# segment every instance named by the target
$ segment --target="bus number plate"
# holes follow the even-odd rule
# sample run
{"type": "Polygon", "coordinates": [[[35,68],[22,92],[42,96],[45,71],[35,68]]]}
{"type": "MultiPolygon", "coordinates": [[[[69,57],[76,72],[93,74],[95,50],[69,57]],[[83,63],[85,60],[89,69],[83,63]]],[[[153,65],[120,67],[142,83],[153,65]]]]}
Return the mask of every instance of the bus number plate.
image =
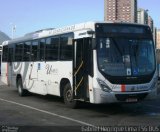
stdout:
{"type": "Polygon", "coordinates": [[[136,98],[129,98],[125,101],[128,102],[138,102],[138,99],[136,98]]]}

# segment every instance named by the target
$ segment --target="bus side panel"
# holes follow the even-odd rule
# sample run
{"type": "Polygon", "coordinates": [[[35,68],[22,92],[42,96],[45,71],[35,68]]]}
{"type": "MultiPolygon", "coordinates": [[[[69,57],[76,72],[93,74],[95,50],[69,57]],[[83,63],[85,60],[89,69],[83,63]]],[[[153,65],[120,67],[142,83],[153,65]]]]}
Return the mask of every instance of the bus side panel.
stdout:
{"type": "Polygon", "coordinates": [[[65,78],[69,80],[71,84],[72,87],[72,61],[56,61],[54,62],[48,62],[44,64],[46,65],[42,66],[46,69],[42,70],[39,70],[38,73],[38,79],[40,80],[44,80],[42,81],[46,82],[47,88],[47,93],[51,95],[61,96],[60,95],[60,83],[63,77],[64,78],[65,78]]]}
{"type": "Polygon", "coordinates": [[[23,77],[22,80],[24,80],[23,84],[24,86],[24,88],[33,93],[41,94],[42,95],[46,95],[48,94],[53,95],[60,96],[60,83],[62,79],[63,78],[67,78],[70,82],[72,87],[72,62],[70,61],[56,61],[54,62],[41,62],[25,63],[22,69],[21,73],[23,77]]]}
{"type": "MultiPolygon", "coordinates": [[[[34,65],[30,62],[13,62],[11,65],[10,63],[8,67],[9,77],[8,76],[9,80],[7,81],[11,83],[9,84],[15,87],[17,86],[17,80],[20,76],[21,77],[23,86],[23,88],[28,90],[29,92],[32,88],[33,90],[33,82],[35,82],[35,80],[33,80],[31,72],[32,68],[31,65],[34,65]]],[[[33,75],[35,74],[34,72],[33,75]]]]}
{"type": "MultiPolygon", "coordinates": [[[[63,79],[61,78],[65,78],[68,79],[72,88],[73,88],[73,61],[62,61],[58,64],[60,65],[57,65],[57,67],[59,70],[59,93],[60,91],[60,81],[63,79]]],[[[63,87],[64,89],[64,86],[63,87]]]]}
{"type": "Polygon", "coordinates": [[[25,87],[24,83],[27,77],[27,75],[29,68],[29,62],[13,62],[12,65],[9,65],[9,70],[10,74],[8,74],[12,76],[9,78],[9,79],[11,83],[12,86],[16,87],[17,86],[17,82],[18,76],[21,77],[22,81],[22,82],[24,89],[26,89],[26,85],[25,87]]]}
{"type": "MultiPolygon", "coordinates": [[[[38,72],[39,63],[37,62],[25,62],[23,67],[23,71],[22,69],[21,73],[23,77],[22,80],[23,80],[23,84],[24,88],[33,93],[41,94],[42,95],[46,95],[47,93],[46,87],[46,83],[40,79],[39,80],[38,74],[39,70],[38,72]]],[[[41,77],[45,78],[44,76],[41,77]]]]}
{"type": "Polygon", "coordinates": [[[9,81],[11,85],[16,87],[16,84],[17,76],[20,75],[22,79],[23,88],[33,93],[35,93],[43,95],[49,94],[52,95],[60,96],[60,83],[62,78],[65,78],[69,80],[72,87],[72,65],[73,65],[72,61],[59,61],[55,62],[15,62],[11,65],[13,66],[9,68],[9,66],[7,63],[3,63],[2,66],[3,71],[2,74],[3,82],[5,82],[5,84],[8,84],[8,80],[9,81]],[[7,75],[10,75],[9,80],[7,75]],[[11,73],[9,74],[8,74],[9,71],[11,73]],[[12,72],[12,77],[10,74],[11,74],[12,72]]]}
{"type": "Polygon", "coordinates": [[[2,83],[6,84],[7,86],[8,84],[8,63],[6,62],[2,62],[1,65],[1,79],[2,83]]]}

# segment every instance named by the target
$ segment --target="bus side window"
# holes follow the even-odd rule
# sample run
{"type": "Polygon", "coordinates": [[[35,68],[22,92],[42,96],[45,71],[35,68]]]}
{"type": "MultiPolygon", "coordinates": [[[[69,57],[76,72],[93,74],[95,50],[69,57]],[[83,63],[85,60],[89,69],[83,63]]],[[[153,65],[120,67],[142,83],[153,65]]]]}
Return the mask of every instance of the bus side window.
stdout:
{"type": "Polygon", "coordinates": [[[65,35],[61,36],[60,41],[60,60],[73,60],[73,37],[71,33],[71,35],[69,34],[67,35],[65,35]]]}
{"type": "Polygon", "coordinates": [[[24,45],[24,52],[23,61],[30,61],[31,51],[31,42],[25,42],[24,45]]]}
{"type": "Polygon", "coordinates": [[[8,45],[4,45],[6,46],[3,46],[3,50],[2,53],[3,51],[2,58],[3,63],[4,62],[8,62],[8,45]]]}
{"type": "Polygon", "coordinates": [[[14,49],[9,47],[9,48],[8,52],[9,50],[8,57],[8,62],[10,62],[10,63],[14,61],[14,51],[13,53],[14,49]]]}
{"type": "Polygon", "coordinates": [[[48,38],[46,41],[46,45],[45,56],[45,60],[50,61],[54,60],[58,60],[58,55],[59,41],[59,37],[51,37],[53,38],[48,38]]]}
{"type": "Polygon", "coordinates": [[[19,43],[15,44],[15,60],[16,62],[21,61],[22,61],[23,57],[23,43],[19,43]]]}
{"type": "Polygon", "coordinates": [[[38,55],[38,41],[34,41],[32,42],[32,46],[31,50],[32,48],[31,57],[31,61],[35,61],[39,60],[38,55]]]}
{"type": "Polygon", "coordinates": [[[45,46],[46,42],[45,39],[41,39],[39,43],[38,52],[39,50],[38,55],[40,57],[38,57],[40,61],[44,61],[45,59],[45,46]]]}

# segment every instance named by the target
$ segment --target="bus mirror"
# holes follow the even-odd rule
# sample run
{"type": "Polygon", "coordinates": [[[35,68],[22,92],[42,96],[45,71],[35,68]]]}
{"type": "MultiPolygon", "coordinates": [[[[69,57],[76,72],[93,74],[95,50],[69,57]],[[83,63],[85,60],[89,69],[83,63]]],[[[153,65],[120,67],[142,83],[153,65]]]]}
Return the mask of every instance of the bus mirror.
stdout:
{"type": "Polygon", "coordinates": [[[95,33],[94,31],[87,31],[87,34],[92,35],[96,34],[95,33]]]}

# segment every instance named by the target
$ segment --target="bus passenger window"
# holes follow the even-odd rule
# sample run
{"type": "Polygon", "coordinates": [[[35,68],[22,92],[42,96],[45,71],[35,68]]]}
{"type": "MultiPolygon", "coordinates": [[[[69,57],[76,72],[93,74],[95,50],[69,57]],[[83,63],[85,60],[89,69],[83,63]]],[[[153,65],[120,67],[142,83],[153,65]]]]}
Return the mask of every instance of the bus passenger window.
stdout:
{"type": "Polygon", "coordinates": [[[23,61],[30,61],[31,49],[31,42],[25,42],[24,45],[24,52],[23,61]]]}
{"type": "Polygon", "coordinates": [[[3,47],[3,53],[2,60],[3,62],[7,62],[8,60],[8,45],[4,46],[3,47]]]}
{"type": "Polygon", "coordinates": [[[32,41],[32,48],[31,61],[37,61],[39,59],[37,58],[38,52],[38,41],[34,41],[33,43],[32,41]]]}
{"type": "Polygon", "coordinates": [[[22,61],[23,57],[22,59],[23,55],[23,43],[17,43],[15,46],[15,60],[16,62],[21,61],[22,61]]]}
{"type": "Polygon", "coordinates": [[[46,43],[45,39],[41,39],[39,45],[39,50],[38,48],[39,54],[38,52],[39,56],[39,60],[41,61],[45,60],[45,43],[46,43]]]}
{"type": "Polygon", "coordinates": [[[46,41],[46,45],[45,56],[45,60],[50,61],[54,60],[58,60],[58,53],[59,41],[59,37],[55,37],[51,38],[48,38],[46,41]]]}
{"type": "Polygon", "coordinates": [[[60,59],[63,60],[72,60],[73,58],[73,41],[72,43],[73,39],[71,35],[63,35],[65,36],[61,36],[60,43],[60,59]]]}

